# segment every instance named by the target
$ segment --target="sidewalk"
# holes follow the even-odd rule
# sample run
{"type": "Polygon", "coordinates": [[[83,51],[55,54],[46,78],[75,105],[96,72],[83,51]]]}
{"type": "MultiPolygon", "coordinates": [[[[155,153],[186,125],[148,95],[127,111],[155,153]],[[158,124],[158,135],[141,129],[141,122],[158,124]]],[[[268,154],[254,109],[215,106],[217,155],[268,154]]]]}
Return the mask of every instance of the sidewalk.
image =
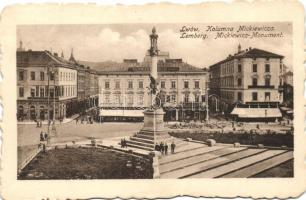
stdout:
{"type": "MultiPolygon", "coordinates": [[[[72,121],[78,117],[79,117],[79,114],[76,114],[74,115],[69,118],[62,119],[64,120],[61,122],[63,124],[68,123],[72,121]]],[[[32,121],[18,121],[17,124],[30,124],[35,125],[36,123],[37,122],[30,120],[32,121]]],[[[45,120],[41,122],[43,123],[42,124],[46,125],[49,123],[47,122],[49,121],[45,120]]],[[[59,120],[55,120],[56,124],[60,124],[60,121],[59,120]]]]}

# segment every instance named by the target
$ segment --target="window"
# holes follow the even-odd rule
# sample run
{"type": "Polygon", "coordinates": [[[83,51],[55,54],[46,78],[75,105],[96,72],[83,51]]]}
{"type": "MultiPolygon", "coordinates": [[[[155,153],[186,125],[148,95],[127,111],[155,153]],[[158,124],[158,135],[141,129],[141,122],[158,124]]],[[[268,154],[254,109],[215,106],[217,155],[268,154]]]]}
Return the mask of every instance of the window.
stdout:
{"type": "Polygon", "coordinates": [[[257,64],[253,64],[253,72],[257,72],[257,64]]]}
{"type": "Polygon", "coordinates": [[[31,74],[31,80],[35,80],[35,72],[32,71],[31,74]]]}
{"type": "Polygon", "coordinates": [[[202,98],[202,102],[205,102],[205,95],[202,95],[201,98],[202,98]]]}
{"type": "Polygon", "coordinates": [[[40,97],[44,97],[45,92],[44,89],[45,88],[40,88],[40,97]]]}
{"type": "Polygon", "coordinates": [[[187,89],[189,88],[189,82],[188,81],[184,81],[184,88],[187,89]]]}
{"type": "Polygon", "coordinates": [[[242,94],[243,93],[239,92],[237,94],[237,99],[238,101],[242,101],[242,94]]]}
{"type": "Polygon", "coordinates": [[[64,86],[61,86],[61,96],[64,96],[64,86]]]}
{"type": "Polygon", "coordinates": [[[166,95],[162,94],[160,96],[161,103],[164,103],[165,101],[165,96],[166,95]]]}
{"type": "Polygon", "coordinates": [[[133,83],[134,82],[130,81],[128,83],[128,89],[132,89],[133,87],[133,83]]]}
{"type": "Polygon", "coordinates": [[[128,97],[127,104],[129,105],[133,105],[133,94],[129,94],[128,97]]]}
{"type": "Polygon", "coordinates": [[[189,102],[189,94],[185,94],[184,99],[185,104],[186,103],[189,102]]]}
{"type": "Polygon", "coordinates": [[[253,92],[252,95],[252,99],[253,101],[257,101],[258,97],[257,99],[258,95],[257,92],[253,92]]]}
{"type": "Polygon", "coordinates": [[[120,102],[120,94],[115,94],[115,104],[118,104],[116,105],[120,104],[121,100],[120,102]]]}
{"type": "Polygon", "coordinates": [[[105,102],[103,103],[109,104],[110,102],[110,96],[111,95],[107,94],[105,96],[105,102]]]}
{"type": "Polygon", "coordinates": [[[109,89],[110,88],[110,84],[107,80],[107,82],[105,82],[105,89],[109,89]]]}
{"type": "Polygon", "coordinates": [[[47,98],[48,94],[48,86],[45,86],[45,95],[47,98]]]}
{"type": "Polygon", "coordinates": [[[195,102],[199,102],[199,101],[200,97],[199,99],[199,94],[195,94],[195,102]]]}
{"type": "Polygon", "coordinates": [[[195,88],[198,89],[199,89],[199,81],[195,81],[195,88]]]}
{"type": "Polygon", "coordinates": [[[50,72],[50,80],[53,81],[55,77],[54,72],[50,72]]]}
{"type": "Polygon", "coordinates": [[[44,72],[40,72],[40,80],[43,81],[44,81],[44,72]]]}
{"type": "Polygon", "coordinates": [[[19,71],[19,81],[23,81],[24,79],[24,71],[19,71]]]}
{"type": "Polygon", "coordinates": [[[143,81],[139,81],[139,88],[142,89],[143,89],[143,81]]]}
{"type": "Polygon", "coordinates": [[[138,105],[142,106],[143,104],[143,100],[144,96],[142,94],[138,96],[138,105]]]}
{"type": "Polygon", "coordinates": [[[176,102],[176,94],[172,94],[171,97],[171,102],[176,102]]]}
{"type": "Polygon", "coordinates": [[[253,86],[257,86],[257,78],[253,78],[252,80],[252,84],[253,86]]]}
{"type": "Polygon", "coordinates": [[[270,92],[265,92],[265,101],[270,101],[270,92]]]}
{"type": "Polygon", "coordinates": [[[242,84],[242,79],[240,78],[238,78],[237,81],[238,86],[241,86],[242,84]]]}
{"type": "Polygon", "coordinates": [[[115,89],[120,89],[120,81],[116,81],[115,84],[115,89]]]}
{"type": "Polygon", "coordinates": [[[270,78],[265,78],[265,86],[270,86],[270,78]]]}
{"type": "Polygon", "coordinates": [[[32,87],[30,91],[31,97],[35,97],[35,89],[33,88],[32,87]]]}
{"type": "Polygon", "coordinates": [[[171,81],[171,88],[174,89],[176,88],[176,82],[175,81],[171,81]]]}
{"type": "Polygon", "coordinates": [[[266,64],[265,67],[265,72],[270,72],[270,64],[266,64]]]}
{"type": "Polygon", "coordinates": [[[50,88],[50,97],[53,98],[54,96],[54,88],[50,88]]]}
{"type": "Polygon", "coordinates": [[[25,88],[21,87],[19,89],[19,97],[24,97],[24,89],[25,88]]]}
{"type": "Polygon", "coordinates": [[[242,71],[242,67],[241,64],[238,64],[238,72],[241,72],[242,71]]]}
{"type": "Polygon", "coordinates": [[[161,81],[161,88],[165,88],[165,81],[161,81]]]}
{"type": "Polygon", "coordinates": [[[40,96],[39,95],[39,86],[36,86],[36,97],[40,96]]]}

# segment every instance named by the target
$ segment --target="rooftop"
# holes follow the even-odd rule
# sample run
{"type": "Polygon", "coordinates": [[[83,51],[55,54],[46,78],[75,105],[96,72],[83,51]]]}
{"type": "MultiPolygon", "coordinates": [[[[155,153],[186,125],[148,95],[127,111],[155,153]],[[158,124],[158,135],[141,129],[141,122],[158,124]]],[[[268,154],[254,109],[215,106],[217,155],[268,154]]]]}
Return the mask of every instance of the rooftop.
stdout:
{"type": "Polygon", "coordinates": [[[253,48],[250,47],[250,48],[241,51],[233,55],[230,55],[225,59],[221,61],[210,66],[211,67],[222,64],[223,63],[234,59],[245,58],[280,58],[280,59],[284,58],[284,56],[267,51],[261,49],[253,48]]]}

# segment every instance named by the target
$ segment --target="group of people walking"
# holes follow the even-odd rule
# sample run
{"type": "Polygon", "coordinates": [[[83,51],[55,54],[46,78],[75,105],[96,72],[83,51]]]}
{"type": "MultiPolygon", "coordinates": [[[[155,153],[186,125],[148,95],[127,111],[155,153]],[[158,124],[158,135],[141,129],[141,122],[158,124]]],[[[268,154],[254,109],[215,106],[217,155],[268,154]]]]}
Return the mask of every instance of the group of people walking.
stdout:
{"type": "Polygon", "coordinates": [[[126,138],[121,139],[120,145],[121,143],[121,148],[127,148],[127,141],[125,139],[126,138]]]}
{"type": "Polygon", "coordinates": [[[40,141],[47,141],[48,137],[48,134],[45,132],[41,131],[40,136],[40,141]]]}
{"type": "MultiPolygon", "coordinates": [[[[168,153],[168,144],[165,142],[160,142],[160,144],[157,144],[156,142],[155,147],[155,151],[160,151],[162,154],[167,155],[168,153]]],[[[172,155],[175,151],[175,148],[176,146],[174,142],[172,142],[170,146],[171,150],[172,155]]]]}
{"type": "Polygon", "coordinates": [[[79,122],[79,120],[81,124],[85,124],[83,123],[89,124],[93,124],[93,117],[91,116],[79,116],[81,117],[77,117],[75,120],[77,125],[79,122]]]}

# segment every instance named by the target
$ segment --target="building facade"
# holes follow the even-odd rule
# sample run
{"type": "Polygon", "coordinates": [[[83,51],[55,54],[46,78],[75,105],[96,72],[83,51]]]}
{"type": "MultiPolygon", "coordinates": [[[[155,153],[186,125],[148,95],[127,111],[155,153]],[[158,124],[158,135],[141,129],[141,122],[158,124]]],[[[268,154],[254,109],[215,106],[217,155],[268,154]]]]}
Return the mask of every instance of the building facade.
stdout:
{"type": "MultiPolygon", "coordinates": [[[[148,50],[142,62],[139,62],[135,59],[124,59],[122,63],[119,63],[106,71],[102,69],[98,72],[99,76],[99,97],[100,117],[101,121],[112,120],[143,120],[143,111],[151,106],[151,100],[149,96],[150,79],[149,77],[152,60],[148,50]]],[[[208,71],[195,67],[186,63],[181,59],[171,59],[169,53],[159,51],[157,58],[157,66],[159,82],[158,87],[160,104],[163,108],[165,112],[165,121],[174,120],[204,120],[206,117],[206,100],[208,76],[208,71]]]]}
{"type": "Polygon", "coordinates": [[[45,120],[49,118],[52,119],[58,119],[68,117],[74,114],[75,106],[77,99],[77,70],[73,64],[60,58],[56,53],[54,55],[47,51],[17,51],[17,118],[20,120],[29,119],[34,120],[38,119],[45,120]]]}
{"type": "Polygon", "coordinates": [[[237,53],[230,55],[225,59],[211,66],[210,67],[210,88],[209,101],[211,106],[210,111],[220,112],[234,116],[238,118],[259,120],[257,119],[265,119],[269,118],[273,119],[281,117],[277,107],[283,100],[283,95],[280,89],[283,81],[282,78],[282,72],[283,64],[282,62],[283,56],[256,48],[249,48],[241,51],[241,47],[239,44],[237,53]],[[248,110],[245,108],[254,109],[256,110],[248,110]]]}

